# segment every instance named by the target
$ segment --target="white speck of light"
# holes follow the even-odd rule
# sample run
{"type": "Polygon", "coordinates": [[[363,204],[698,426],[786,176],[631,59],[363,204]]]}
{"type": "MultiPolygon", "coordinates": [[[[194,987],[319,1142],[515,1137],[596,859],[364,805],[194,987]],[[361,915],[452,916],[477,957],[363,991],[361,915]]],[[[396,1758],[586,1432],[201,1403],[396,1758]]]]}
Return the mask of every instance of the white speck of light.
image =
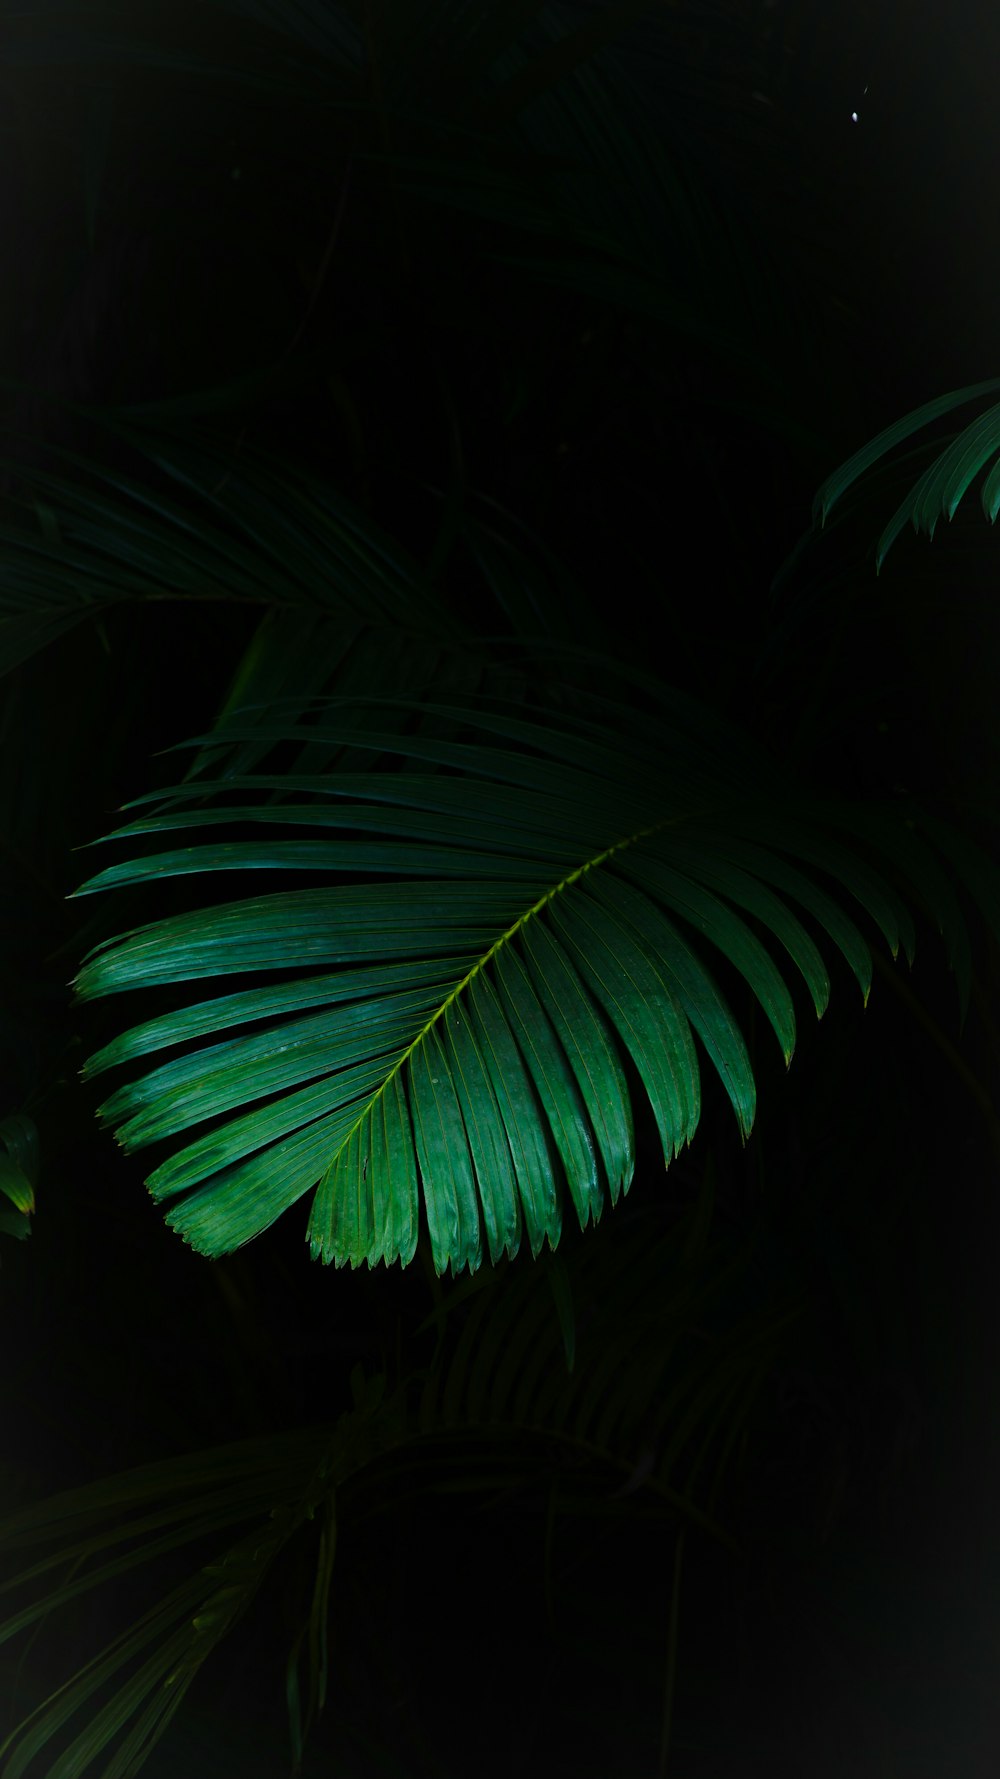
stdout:
{"type": "Polygon", "coordinates": [[[855,110],[851,114],[851,121],[856,124],[859,120],[858,114],[855,110]]]}

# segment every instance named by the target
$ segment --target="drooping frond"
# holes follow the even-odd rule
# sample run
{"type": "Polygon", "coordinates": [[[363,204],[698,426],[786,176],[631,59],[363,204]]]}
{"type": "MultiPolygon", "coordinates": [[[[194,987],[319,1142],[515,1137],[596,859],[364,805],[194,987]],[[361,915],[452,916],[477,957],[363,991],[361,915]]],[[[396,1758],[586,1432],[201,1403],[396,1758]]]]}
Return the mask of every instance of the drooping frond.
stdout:
{"type": "MultiPolygon", "coordinates": [[[[383,1485],[401,1464],[419,1490],[483,1496],[532,1484],[542,1452],[570,1512],[627,1515],[635,1505],[658,1512],[726,1546],[735,1542],[716,1506],[784,1332],[801,1314],[796,1298],[733,1310],[732,1285],[749,1269],[750,1251],[726,1237],[702,1250],[705,1203],[699,1202],[666,1229],[649,1207],[608,1254],[589,1242],[539,1268],[507,1274],[499,1296],[466,1279],[445,1295],[434,1315],[439,1337],[431,1365],[387,1391],[384,1373],[351,1372],[352,1404],[330,1426],[279,1432],[149,1464],[51,1497],[6,1517],[0,1530],[0,1646],[89,1601],[113,1602],[123,1580],[148,1589],[148,1605],[11,1730],[0,1748],[6,1779],[23,1779],[41,1759],[61,1779],[84,1779],[101,1759],[107,1774],[135,1773],[160,1740],[202,1668],[286,1563],[293,1539],[307,1559],[298,1589],[297,1623],[285,1673],[293,1758],[299,1758],[328,1690],[330,1619],[349,1634],[336,1605],[334,1562],[360,1494],[367,1514],[392,1511],[397,1496],[383,1485]],[[182,1577],[163,1593],[157,1566],[166,1558],[182,1577]],[[459,1427],[464,1435],[461,1474],[456,1477],[452,1442],[459,1427]]],[[[441,1529],[435,1556],[449,1575],[456,1555],[450,1533],[441,1529]]],[[[487,1565],[507,1547],[510,1527],[496,1520],[487,1565]]]]}
{"type": "Polygon", "coordinates": [[[20,1602],[0,1620],[0,1645],[78,1600],[191,1547],[191,1572],[37,1706],[0,1744],[5,1779],[23,1779],[59,1732],[77,1730],[45,1772],[80,1779],[115,1744],[106,1775],[136,1774],[169,1725],[206,1660],[247,1612],[289,1542],[315,1517],[317,1536],[315,1578],[306,1613],[315,1633],[308,1639],[308,1715],[322,1705],[327,1673],[326,1623],[336,1539],[336,1488],[345,1476],[395,1439],[395,1405],[385,1405],[357,1371],[354,1404],[332,1427],[277,1433],[145,1466],[48,1499],[4,1520],[0,1545],[8,1573],[0,1593],[20,1602]],[[197,1557],[209,1540],[218,1540],[212,1561],[197,1557]]]}

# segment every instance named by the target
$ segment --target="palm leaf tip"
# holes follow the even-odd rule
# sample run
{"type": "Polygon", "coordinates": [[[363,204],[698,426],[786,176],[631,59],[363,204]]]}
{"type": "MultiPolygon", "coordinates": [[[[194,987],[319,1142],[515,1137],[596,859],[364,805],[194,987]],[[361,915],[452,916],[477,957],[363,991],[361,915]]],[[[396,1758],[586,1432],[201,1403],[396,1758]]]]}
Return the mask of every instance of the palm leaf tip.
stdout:
{"type": "MultiPolygon", "coordinates": [[[[876,573],[880,572],[891,547],[909,522],[917,535],[924,534],[932,541],[941,518],[952,521],[973,480],[1000,453],[1000,404],[995,404],[969,424],[935,457],[905,497],[879,537],[875,553],[876,573]]],[[[980,396],[997,393],[1000,381],[992,379],[933,400],[886,429],[837,469],[818,490],[813,503],[813,519],[822,527],[847,490],[896,447],[924,427],[980,396]]],[[[980,496],[983,513],[992,525],[1000,508],[1000,460],[986,474],[980,496]]]]}

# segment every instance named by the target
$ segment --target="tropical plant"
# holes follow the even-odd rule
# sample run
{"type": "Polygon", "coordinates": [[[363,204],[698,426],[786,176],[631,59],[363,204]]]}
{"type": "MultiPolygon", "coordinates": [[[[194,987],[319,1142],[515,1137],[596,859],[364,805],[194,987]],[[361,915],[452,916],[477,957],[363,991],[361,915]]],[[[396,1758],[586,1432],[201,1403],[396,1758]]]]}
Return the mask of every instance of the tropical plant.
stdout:
{"type": "MultiPolygon", "coordinates": [[[[207,872],[322,873],[330,887],[272,892],[174,915],[103,942],[84,964],[76,988],[85,997],[187,981],[276,973],[276,982],[193,1003],[131,1029],[89,1061],[91,1074],[179,1045],[202,1042],[115,1092],[100,1110],[130,1151],[208,1123],[207,1132],[159,1166],[147,1181],[156,1199],[182,1198],[167,1220],[205,1254],[222,1254],[250,1239],[315,1187],[308,1227],[313,1255],[339,1264],[413,1259],[422,1210],[437,1272],[517,1253],[523,1216],[532,1253],[558,1241],[565,1190],[583,1228],[634,1176],[633,1114],[622,1060],[633,1064],[654,1114],[666,1164],[694,1139],[702,1101],[696,1035],[724,1085],[745,1138],[754,1124],[755,1086],[745,1039],[711,972],[719,952],[750,986],[790,1064],[796,1038],[793,996],[745,914],[777,940],[805,980],[817,1015],[826,1011],[830,980],[818,948],[788,903],[797,903],[841,950],[868,998],[872,967],[863,934],[823,888],[830,878],[872,916],[895,957],[901,941],[912,962],[915,933],[904,904],[864,853],[876,848],[943,929],[969,999],[969,939],[958,903],[914,804],[830,809],[786,794],[749,747],[727,779],[691,762],[690,734],[603,704],[591,691],[580,714],[543,708],[524,715],[480,702],[366,703],[348,697],[322,703],[309,724],[275,723],[276,712],[221,733],[231,743],[264,742],[296,750],[287,773],[227,774],[211,802],[205,776],[189,781],[195,805],[139,816],[115,836],[133,841],[177,833],[189,843],[111,866],[83,886],[88,892],[207,872]],[[376,758],[373,770],[342,769],[359,748],[376,758]],[[436,734],[397,726],[413,714],[438,726],[436,734]],[[859,859],[841,840],[854,831],[866,845],[859,859]]],[[[971,867],[987,919],[1000,915],[995,884],[985,859],[971,867]]]]}
{"type": "MultiPolygon", "coordinates": [[[[70,888],[75,1005],[35,1048],[60,1081],[85,1042],[84,1085],[126,1068],[97,1111],[127,1156],[161,1144],[146,1187],[239,1307],[228,1257],[294,1218],[314,1257],[341,1267],[423,1260],[425,1300],[406,1346],[352,1361],[316,1427],[290,1429],[280,1414],[255,1435],[134,1467],[10,1512],[0,1526],[13,1605],[0,1638],[75,1623],[95,1591],[149,1578],[135,1620],[9,1727],[0,1773],[127,1776],[150,1758],[208,1656],[285,1575],[285,1682],[292,1764],[299,1769],[330,1688],[329,1621],[336,1545],[411,1495],[505,1503],[539,1483],[545,1495],[544,1600],[555,1618],[552,1549],[560,1516],[658,1515],[675,1551],[658,1763],[670,1750],[684,1541],[737,1548],[725,1491],[751,1449],[758,1406],[816,1312],[794,1264],[794,1205],[727,1218],[716,1194],[741,1145],[796,1047],[804,999],[820,1019],[846,978],[913,996],[882,952],[913,962],[919,930],[937,928],[965,1015],[981,1005],[1000,914],[989,807],[819,783],[806,750],[777,746],[770,713],[753,711],[811,590],[768,627],[721,602],[716,637],[682,597],[650,623],[667,567],[645,509],[715,476],[711,510],[740,533],[761,493],[720,472],[721,436],[744,425],[821,472],[854,412],[835,374],[807,387],[795,343],[817,324],[740,217],[740,170],[777,128],[748,94],[765,46],[749,31],[723,77],[711,54],[716,15],[641,5],[272,5],[232,0],[194,15],[148,6],[19,19],[3,65],[38,91],[69,67],[82,95],[83,227],[95,295],[102,239],[127,224],[89,362],[11,387],[0,547],[0,651],[11,734],[49,693],[54,723],[79,694],[71,647],[123,654],[132,698],[154,696],[157,662],[120,627],[176,606],[190,628],[163,681],[168,742],[105,839],[116,861],[79,882],[68,799],[45,823],[44,881],[70,888]],[[138,351],[107,370],[95,341],[134,308],[166,335],[171,306],[148,271],[201,231],[205,167],[232,175],[219,230],[234,241],[273,346],[207,386],[201,341],[149,382],[138,351]],[[167,183],[140,104],[200,86],[189,172],[167,183]],[[238,205],[269,155],[299,208],[264,201],[258,236],[238,205]],[[206,611],[218,611],[201,698],[179,693],[206,611]],[[583,525],[559,466],[591,455],[583,525]],[[137,182],[161,220],[141,253],[132,234],[137,182]],[[617,609],[599,579],[614,557],[639,589],[617,609]],[[267,254],[298,279],[297,303],[263,290],[267,254]],[[692,439],[703,468],[683,480],[692,439]],[[761,1014],[779,1049],[757,1043],[761,1014]]],[[[0,1233],[26,1234],[50,1089],[21,1034],[43,1028],[20,987],[2,1013],[24,1074],[0,1133],[0,1233]]],[[[907,518],[931,535],[1000,447],[993,407],[933,460],[879,540],[878,568],[907,518]]],[[[816,496],[823,522],[898,444],[999,385],[988,382],[928,404],[848,459],[816,496]]],[[[930,1009],[916,1011],[997,1134],[989,1093],[930,1009]]],[[[813,528],[775,588],[823,559],[813,528]]],[[[447,1572],[456,1538],[442,1520],[434,1553],[447,1572]]],[[[994,467],[981,494],[991,522],[1000,500],[994,467]]],[[[12,843],[17,791],[2,806],[12,843]]]]}

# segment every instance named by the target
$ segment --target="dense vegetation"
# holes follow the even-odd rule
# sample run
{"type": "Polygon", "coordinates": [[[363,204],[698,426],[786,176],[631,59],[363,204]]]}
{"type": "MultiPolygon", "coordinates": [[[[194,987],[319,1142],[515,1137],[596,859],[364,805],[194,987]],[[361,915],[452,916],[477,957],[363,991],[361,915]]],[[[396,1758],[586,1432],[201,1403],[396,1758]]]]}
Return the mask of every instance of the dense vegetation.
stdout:
{"type": "Polygon", "coordinates": [[[970,224],[927,118],[955,114],[972,157],[976,78],[916,25],[800,3],[408,0],[111,1],[6,11],[2,71],[8,135],[0,548],[0,1189],[0,1307],[6,1342],[0,1511],[0,1775],[490,1775],[980,1774],[995,1766],[991,1638],[995,1212],[999,879],[995,864],[994,536],[1000,430],[974,295],[941,273],[970,224]]]}

